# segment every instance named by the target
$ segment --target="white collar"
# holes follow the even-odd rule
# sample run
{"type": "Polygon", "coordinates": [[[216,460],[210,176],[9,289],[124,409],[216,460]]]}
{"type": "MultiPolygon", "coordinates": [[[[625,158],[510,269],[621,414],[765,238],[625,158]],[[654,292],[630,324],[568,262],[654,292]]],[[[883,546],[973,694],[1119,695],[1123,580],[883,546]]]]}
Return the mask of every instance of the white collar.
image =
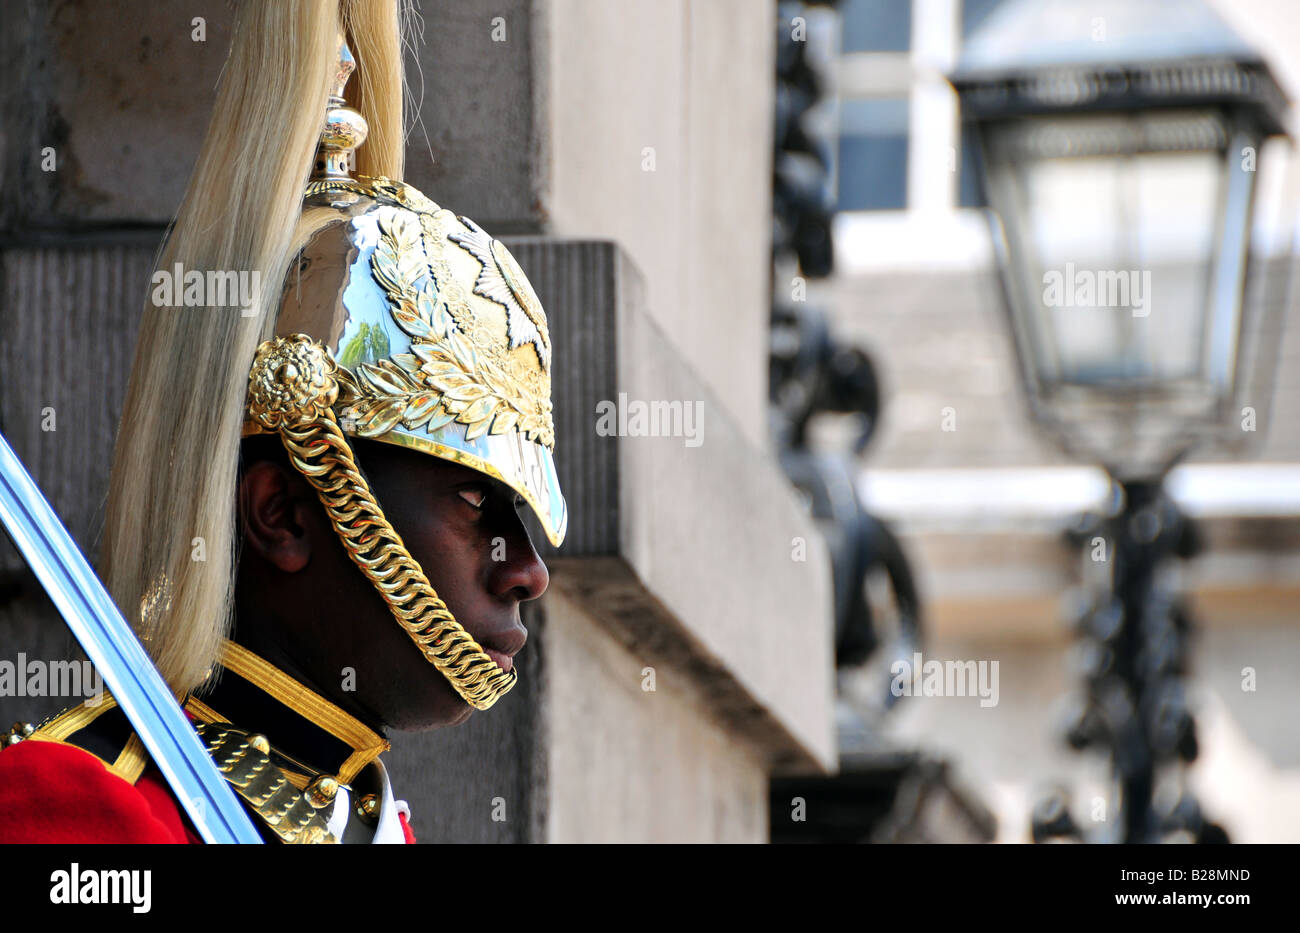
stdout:
{"type": "Polygon", "coordinates": [[[387,773],[381,761],[376,759],[366,767],[377,769],[375,776],[380,788],[380,802],[378,819],[373,829],[365,822],[355,816],[349,792],[344,786],[339,788],[328,827],[334,837],[347,844],[405,844],[406,839],[398,813],[409,817],[410,812],[406,800],[395,800],[387,773]]]}

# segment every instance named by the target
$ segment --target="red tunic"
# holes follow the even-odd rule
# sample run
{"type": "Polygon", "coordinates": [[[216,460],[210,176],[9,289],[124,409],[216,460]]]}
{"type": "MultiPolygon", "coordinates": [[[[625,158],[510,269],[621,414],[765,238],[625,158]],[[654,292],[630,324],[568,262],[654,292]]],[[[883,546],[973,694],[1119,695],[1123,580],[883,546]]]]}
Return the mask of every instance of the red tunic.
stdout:
{"type": "MultiPolygon", "coordinates": [[[[97,757],[75,746],[49,741],[23,741],[0,752],[0,844],[62,843],[179,844],[202,842],[157,769],[149,767],[134,786],[108,769],[97,757]]],[[[398,813],[407,844],[416,841],[404,814],[398,813]]]]}
{"type": "MultiPolygon", "coordinates": [[[[198,843],[203,842],[157,768],[151,762],[123,713],[111,697],[97,707],[76,706],[49,720],[28,737],[0,749],[0,843],[198,843]]],[[[229,642],[223,650],[223,675],[203,702],[191,697],[185,703],[187,715],[199,722],[227,721],[211,704],[230,714],[243,713],[251,721],[274,723],[273,735],[316,739],[308,755],[290,755],[294,758],[320,760],[346,783],[389,746],[386,739],[248,650],[229,642]]],[[[404,814],[397,810],[405,842],[416,841],[404,814]]]]}
{"type": "Polygon", "coordinates": [[[0,843],[201,843],[157,770],[150,767],[134,785],[110,771],[98,758],[80,748],[58,742],[29,740],[3,750],[0,760],[0,843]]]}

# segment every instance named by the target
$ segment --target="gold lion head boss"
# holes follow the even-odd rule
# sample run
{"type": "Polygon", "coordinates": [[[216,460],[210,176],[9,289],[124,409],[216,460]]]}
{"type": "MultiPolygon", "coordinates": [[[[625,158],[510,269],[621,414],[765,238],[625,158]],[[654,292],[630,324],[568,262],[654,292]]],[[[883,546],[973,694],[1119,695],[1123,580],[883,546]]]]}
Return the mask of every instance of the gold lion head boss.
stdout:
{"type": "Polygon", "coordinates": [[[181,210],[156,268],[237,273],[284,286],[260,289],[251,305],[146,306],[115,454],[101,563],[107,585],[175,691],[201,691],[232,635],[377,725],[419,727],[459,719],[496,702],[517,681],[511,657],[524,643],[517,604],[544,591],[547,577],[516,509],[531,508],[552,544],[563,541],[568,517],[552,458],[551,340],[544,311],[522,270],[499,240],[403,183],[401,12],[395,0],[242,3],[211,123],[181,210]],[[408,709],[430,687],[421,655],[460,698],[450,719],[408,709]],[[355,665],[356,694],[341,693],[339,663],[355,665]],[[361,619],[348,608],[359,587],[371,595],[361,619]]]}

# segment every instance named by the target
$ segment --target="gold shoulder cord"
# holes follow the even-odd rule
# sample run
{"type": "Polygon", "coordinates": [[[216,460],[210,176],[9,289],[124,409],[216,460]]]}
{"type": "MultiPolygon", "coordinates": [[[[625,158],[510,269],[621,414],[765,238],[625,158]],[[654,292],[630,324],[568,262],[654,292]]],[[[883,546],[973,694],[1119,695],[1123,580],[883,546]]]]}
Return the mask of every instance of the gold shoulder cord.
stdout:
{"type": "Polygon", "coordinates": [[[314,488],[350,558],[377,589],[394,616],[424,654],[471,706],[487,710],[516,683],[517,673],[502,671],[454,618],[383,513],[358,468],[332,407],[338,397],[340,380],[352,377],[339,369],[326,349],[306,335],[297,334],[264,342],[258,350],[250,375],[249,415],[265,429],[277,432],[288,452],[290,461],[314,488]]]}

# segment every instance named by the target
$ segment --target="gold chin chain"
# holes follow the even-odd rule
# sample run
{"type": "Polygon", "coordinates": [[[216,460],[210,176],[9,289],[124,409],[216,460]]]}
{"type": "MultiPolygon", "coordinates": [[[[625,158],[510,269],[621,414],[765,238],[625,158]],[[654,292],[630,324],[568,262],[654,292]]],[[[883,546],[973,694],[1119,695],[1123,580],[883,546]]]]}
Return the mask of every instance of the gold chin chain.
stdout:
{"type": "Polygon", "coordinates": [[[332,408],[339,394],[339,379],[349,377],[338,368],[326,349],[306,335],[298,334],[266,341],[259,347],[250,376],[248,414],[262,429],[277,432],[289,454],[290,461],[315,489],[350,558],[377,589],[394,616],[429,661],[449,680],[455,690],[475,709],[487,710],[516,683],[516,671],[504,672],[454,618],[383,513],[358,467],[332,408]]]}

